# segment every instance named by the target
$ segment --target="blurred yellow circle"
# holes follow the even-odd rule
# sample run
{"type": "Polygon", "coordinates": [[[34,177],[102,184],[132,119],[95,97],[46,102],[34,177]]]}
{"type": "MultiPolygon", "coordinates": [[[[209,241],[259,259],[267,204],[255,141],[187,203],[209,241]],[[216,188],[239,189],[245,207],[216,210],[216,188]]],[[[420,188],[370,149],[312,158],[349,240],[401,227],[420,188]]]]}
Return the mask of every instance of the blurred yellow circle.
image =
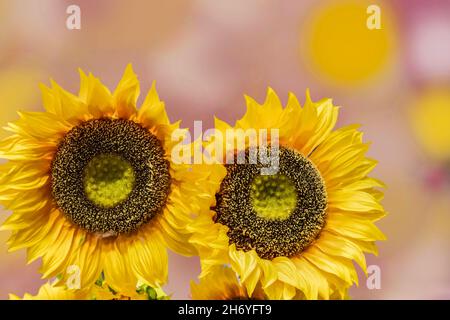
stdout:
{"type": "Polygon", "coordinates": [[[394,44],[393,38],[394,32],[392,20],[387,7],[379,5],[379,16],[368,9],[372,2],[361,0],[331,1],[315,10],[306,22],[304,26],[306,45],[306,57],[313,72],[317,73],[328,80],[341,85],[355,85],[365,82],[384,70],[392,55],[394,44]],[[372,23],[378,16],[380,20],[380,29],[372,28],[372,23]]]}
{"type": "MultiPolygon", "coordinates": [[[[0,114],[0,118],[1,126],[5,125],[7,121],[12,121],[18,119],[17,111],[29,109],[30,110],[37,109],[40,105],[40,92],[38,84],[41,73],[36,69],[24,66],[12,66],[7,69],[0,72],[0,99],[1,103],[0,114]]],[[[2,130],[0,132],[0,139],[7,135],[6,131],[2,130]]]]}
{"type": "Polygon", "coordinates": [[[421,94],[415,99],[411,114],[412,124],[418,140],[421,144],[427,154],[439,160],[450,161],[450,88],[432,88],[421,94]]]}

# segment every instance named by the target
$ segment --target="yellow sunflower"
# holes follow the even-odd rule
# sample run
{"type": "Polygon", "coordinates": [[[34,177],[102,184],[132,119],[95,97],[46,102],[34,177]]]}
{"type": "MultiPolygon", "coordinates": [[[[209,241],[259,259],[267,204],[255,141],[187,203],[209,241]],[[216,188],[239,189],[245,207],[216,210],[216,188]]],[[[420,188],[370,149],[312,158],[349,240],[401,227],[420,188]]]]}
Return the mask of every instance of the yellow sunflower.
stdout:
{"type": "MultiPolygon", "coordinates": [[[[258,283],[250,296],[248,293],[247,289],[241,282],[236,274],[231,268],[224,266],[213,267],[206,276],[202,277],[198,283],[191,281],[191,296],[193,300],[268,300],[269,298],[265,293],[260,283],[258,283]]],[[[329,297],[329,299],[336,299],[349,298],[347,290],[342,292],[334,291],[329,297]]],[[[295,295],[290,299],[297,300],[304,300],[305,296],[303,292],[299,290],[296,290],[295,295]]]]}
{"type": "Polygon", "coordinates": [[[206,276],[201,279],[198,283],[191,281],[191,295],[193,300],[246,300],[251,299],[260,300],[264,300],[265,298],[264,292],[262,291],[261,287],[257,287],[253,292],[251,296],[248,293],[246,288],[240,282],[235,272],[228,267],[222,266],[217,266],[206,276]]]}
{"type": "Polygon", "coordinates": [[[57,286],[53,283],[48,282],[39,288],[38,294],[34,295],[27,293],[24,294],[23,299],[14,294],[10,294],[9,297],[10,300],[84,300],[88,297],[85,291],[75,290],[69,290],[61,286],[57,286]]]}
{"type": "Polygon", "coordinates": [[[105,281],[97,281],[95,286],[93,286],[88,290],[70,290],[63,286],[57,285],[59,281],[58,280],[53,283],[48,282],[40,287],[38,292],[35,296],[26,292],[22,299],[18,296],[13,294],[9,296],[10,300],[157,300],[166,299],[167,297],[163,290],[160,288],[154,288],[144,285],[140,286],[135,291],[131,290],[131,295],[125,295],[115,291],[108,286],[105,281]]]}
{"type": "Polygon", "coordinates": [[[345,298],[349,287],[358,282],[353,260],[366,272],[365,252],[377,254],[375,240],[385,240],[384,235],[373,223],[386,215],[380,203],[383,194],[375,188],[384,186],[382,182],[367,176],[377,162],[365,156],[369,145],[362,142],[362,135],[355,124],[333,131],[339,111],[328,98],[314,103],[307,92],[305,105],[301,107],[296,97],[291,93],[284,109],[274,90],[269,89],[266,100],[262,106],[247,96],[247,112],[233,127],[216,118],[215,125],[216,132],[206,147],[213,159],[225,164],[213,164],[207,190],[212,193],[210,208],[204,209],[189,227],[195,233],[190,240],[196,247],[201,258],[202,270],[201,278],[208,276],[217,265],[230,264],[251,297],[259,283],[269,299],[291,299],[302,293],[306,299],[345,298]],[[252,129],[278,129],[278,137],[269,135],[267,147],[259,140],[259,153],[274,150],[275,138],[278,138],[277,171],[264,175],[262,170],[266,165],[259,160],[252,163],[250,155],[250,133],[252,129]],[[231,151],[235,158],[235,163],[226,162],[225,156],[231,151]],[[236,164],[238,156],[243,154],[246,161],[236,164]],[[233,139],[224,138],[231,129],[233,139]],[[223,145],[225,150],[218,152],[223,145]]]}
{"type": "Polygon", "coordinates": [[[44,112],[19,112],[20,119],[5,126],[11,134],[0,143],[0,157],[9,160],[1,166],[0,185],[0,202],[13,213],[0,228],[13,231],[8,243],[10,251],[27,248],[29,262],[42,258],[41,272],[44,278],[59,276],[65,284],[78,266],[81,288],[92,286],[102,271],[110,287],[119,292],[123,288],[134,288],[138,281],[157,288],[166,281],[168,267],[167,246],[180,254],[190,255],[195,252],[188,244],[185,226],[191,211],[197,210],[197,189],[203,180],[189,166],[171,163],[171,133],[180,127],[178,122],[172,125],[153,85],[139,110],[136,105],[140,90],[137,78],[129,64],[113,94],[95,76],[80,71],[81,85],[78,96],[71,94],[52,81],[50,89],[42,85],[44,112]]]}

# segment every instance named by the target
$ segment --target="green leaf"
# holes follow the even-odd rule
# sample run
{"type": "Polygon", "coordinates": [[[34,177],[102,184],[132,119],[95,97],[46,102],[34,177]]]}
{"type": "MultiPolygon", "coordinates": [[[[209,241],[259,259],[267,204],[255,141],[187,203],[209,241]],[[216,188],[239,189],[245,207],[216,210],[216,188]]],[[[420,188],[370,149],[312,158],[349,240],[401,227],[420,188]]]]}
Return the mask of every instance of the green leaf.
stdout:
{"type": "Polygon", "coordinates": [[[157,300],[157,292],[151,287],[149,286],[146,288],[146,292],[148,296],[149,300],[157,300]]]}

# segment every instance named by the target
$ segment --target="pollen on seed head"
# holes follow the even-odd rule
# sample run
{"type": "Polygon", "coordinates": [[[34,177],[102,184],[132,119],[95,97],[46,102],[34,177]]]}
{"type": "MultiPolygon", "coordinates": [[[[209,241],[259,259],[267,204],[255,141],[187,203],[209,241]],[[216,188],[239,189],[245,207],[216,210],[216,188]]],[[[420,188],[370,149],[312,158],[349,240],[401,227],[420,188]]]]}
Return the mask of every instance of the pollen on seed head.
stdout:
{"type": "Polygon", "coordinates": [[[164,158],[165,153],[159,140],[145,128],[130,120],[101,118],[84,122],[70,130],[61,141],[51,165],[51,184],[53,197],[58,208],[75,224],[93,233],[103,234],[121,234],[133,232],[160,212],[164,206],[170,190],[171,178],[169,172],[169,162],[164,158]]]}
{"type": "Polygon", "coordinates": [[[130,163],[118,155],[112,154],[100,154],[91,159],[85,168],[83,179],[85,193],[88,199],[98,206],[109,207],[113,207],[126,199],[132,191],[135,179],[134,171],[130,163]]]}
{"type": "Polygon", "coordinates": [[[296,207],[297,201],[297,194],[294,183],[284,175],[276,174],[274,175],[260,175],[255,177],[252,182],[250,192],[250,196],[253,208],[258,216],[264,219],[276,219],[283,220],[288,218],[296,207]]]}
{"type": "Polygon", "coordinates": [[[227,175],[223,181],[220,190],[216,195],[216,221],[229,227],[228,235],[230,243],[234,243],[238,249],[245,251],[254,249],[261,258],[272,259],[279,256],[292,256],[301,252],[317,237],[324,225],[327,205],[327,198],[325,186],[319,172],[308,159],[296,151],[280,147],[279,170],[277,175],[265,176],[260,175],[261,164],[235,164],[227,165],[227,175]]]}

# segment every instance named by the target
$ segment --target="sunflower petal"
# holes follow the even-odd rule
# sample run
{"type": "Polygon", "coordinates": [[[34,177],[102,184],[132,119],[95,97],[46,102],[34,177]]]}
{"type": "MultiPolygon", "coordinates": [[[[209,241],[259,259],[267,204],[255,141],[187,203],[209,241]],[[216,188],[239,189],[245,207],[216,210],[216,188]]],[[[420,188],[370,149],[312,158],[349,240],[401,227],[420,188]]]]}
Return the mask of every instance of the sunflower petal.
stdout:
{"type": "Polygon", "coordinates": [[[353,266],[349,260],[344,258],[339,258],[330,256],[325,254],[316,247],[313,246],[307,249],[303,254],[304,257],[318,268],[324,271],[335,275],[342,279],[349,285],[351,285],[358,280],[356,273],[353,266]]]}
{"type": "Polygon", "coordinates": [[[80,69],[80,89],[79,96],[81,100],[83,100],[88,107],[88,111],[94,118],[98,118],[106,116],[111,116],[114,112],[112,96],[108,88],[102,84],[100,80],[90,73],[87,77],[80,69]]]}
{"type": "Polygon", "coordinates": [[[136,113],[136,103],[140,93],[140,87],[139,82],[136,75],[133,70],[131,64],[128,64],[126,68],[122,78],[113,94],[113,99],[116,111],[118,117],[127,119],[136,113]]]}
{"type": "Polygon", "coordinates": [[[166,112],[164,103],[160,100],[157,92],[155,86],[155,82],[153,82],[152,86],[138,112],[137,118],[149,128],[152,128],[158,125],[169,125],[170,123],[168,116],[166,112]]]}
{"type": "Polygon", "coordinates": [[[244,283],[250,275],[254,272],[257,267],[257,263],[258,259],[256,252],[252,251],[245,252],[241,250],[237,250],[234,244],[230,248],[229,252],[231,265],[234,270],[239,274],[243,283],[244,283]]]}
{"type": "Polygon", "coordinates": [[[127,290],[125,288],[135,288],[137,284],[137,278],[132,274],[131,270],[128,266],[132,265],[128,254],[127,247],[130,241],[126,241],[122,236],[123,241],[117,241],[105,239],[105,243],[102,244],[103,256],[103,262],[105,279],[108,279],[108,284],[117,291],[127,290]]]}
{"type": "Polygon", "coordinates": [[[352,260],[355,260],[365,273],[367,273],[366,266],[366,262],[365,257],[361,249],[354,243],[344,237],[340,237],[326,231],[323,231],[315,245],[323,252],[330,255],[339,256],[352,260]]]}
{"type": "Polygon", "coordinates": [[[158,287],[166,282],[167,278],[168,260],[167,252],[159,232],[155,230],[154,232],[145,234],[146,241],[142,241],[138,239],[134,240],[128,248],[128,253],[132,269],[137,276],[137,279],[153,287],[158,287]]]}
{"type": "Polygon", "coordinates": [[[329,231],[335,234],[338,234],[359,240],[367,241],[386,240],[385,236],[372,222],[362,219],[352,219],[350,224],[349,219],[341,216],[335,215],[336,216],[331,215],[328,219],[324,229],[329,231]]]}

